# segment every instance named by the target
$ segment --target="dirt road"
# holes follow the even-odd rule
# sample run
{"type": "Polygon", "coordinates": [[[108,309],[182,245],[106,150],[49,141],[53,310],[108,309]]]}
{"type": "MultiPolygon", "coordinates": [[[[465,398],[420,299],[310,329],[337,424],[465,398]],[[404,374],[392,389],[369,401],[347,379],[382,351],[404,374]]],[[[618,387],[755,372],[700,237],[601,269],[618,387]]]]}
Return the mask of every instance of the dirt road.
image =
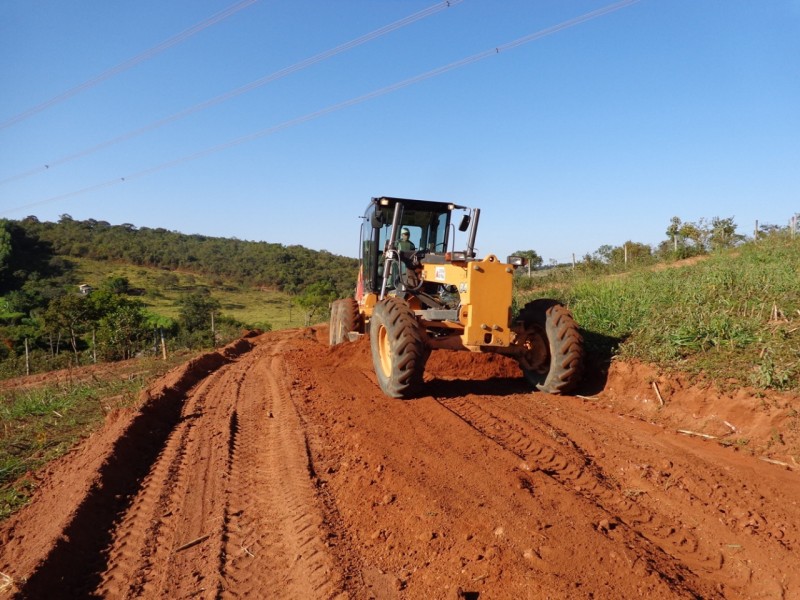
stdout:
{"type": "MultiPolygon", "coordinates": [[[[385,398],[375,383],[366,341],[329,348],[323,327],[252,336],[174,370],[150,389],[140,410],[112,414],[103,430],[42,473],[34,500],[0,527],[0,597],[397,599],[614,598],[800,598],[800,472],[788,459],[763,461],[763,451],[716,443],[726,433],[747,431],[738,397],[738,424],[699,405],[681,410],[679,385],[662,391],[669,405],[646,394],[653,381],[636,381],[630,368],[608,378],[592,397],[559,397],[529,392],[513,365],[498,357],[435,353],[428,364],[428,396],[408,402],[385,398]],[[678,433],[674,423],[690,417],[703,424],[707,437],[678,433]]],[[[797,405],[751,410],[752,421],[796,409],[797,405]]],[[[780,432],[784,446],[795,439],[780,432]]]]}

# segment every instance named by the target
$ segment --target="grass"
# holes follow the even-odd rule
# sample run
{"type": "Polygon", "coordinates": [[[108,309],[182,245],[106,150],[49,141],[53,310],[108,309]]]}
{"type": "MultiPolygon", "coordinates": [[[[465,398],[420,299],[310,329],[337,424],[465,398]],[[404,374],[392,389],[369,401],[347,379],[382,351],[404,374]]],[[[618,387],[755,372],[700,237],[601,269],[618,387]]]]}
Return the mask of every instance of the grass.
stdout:
{"type": "Polygon", "coordinates": [[[629,272],[623,276],[596,277],[576,273],[543,280],[537,289],[525,293],[520,303],[529,297],[554,296],[568,303],[588,340],[604,340],[606,353],[643,360],[667,368],[678,368],[720,384],[750,385],[765,389],[800,391],[800,239],[774,238],[715,254],[695,264],[658,270],[642,269],[629,272]]]}
{"type": "Polygon", "coordinates": [[[80,439],[98,427],[110,410],[135,405],[141,390],[151,381],[165,372],[173,364],[152,360],[143,360],[139,374],[125,378],[120,377],[25,389],[8,390],[0,393],[0,520],[6,518],[26,503],[35,487],[35,480],[29,475],[46,463],[65,454],[80,439]]]}
{"type": "Polygon", "coordinates": [[[222,314],[233,318],[250,328],[283,329],[304,326],[306,316],[291,295],[273,290],[262,290],[219,279],[196,274],[79,258],[69,258],[76,265],[75,276],[79,281],[97,287],[106,279],[113,276],[127,277],[132,288],[143,290],[145,294],[140,297],[149,312],[176,320],[178,313],[177,301],[183,294],[206,287],[221,304],[222,314]]]}

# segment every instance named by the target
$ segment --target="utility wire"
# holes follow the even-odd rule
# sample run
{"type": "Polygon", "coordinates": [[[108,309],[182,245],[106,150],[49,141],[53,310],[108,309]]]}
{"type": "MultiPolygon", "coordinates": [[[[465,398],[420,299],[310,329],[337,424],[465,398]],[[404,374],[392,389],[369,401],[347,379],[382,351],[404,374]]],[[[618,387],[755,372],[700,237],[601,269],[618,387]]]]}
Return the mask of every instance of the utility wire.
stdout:
{"type": "Polygon", "coordinates": [[[641,0],[622,0],[533,33],[513,41],[471,56],[366,94],[253,133],[149,168],[123,177],[119,177],[79,190],[23,205],[0,213],[5,214],[65,199],[135,179],[213,154],[244,143],[270,135],[283,130],[390,93],[498,54],[616,11],[639,2],[641,0]]]}
{"type": "Polygon", "coordinates": [[[0,123],[0,130],[7,128],[74,96],[81,92],[91,88],[106,80],[135,66],[186,40],[194,35],[234,14],[258,1],[259,0],[241,0],[241,1],[157,45],[134,57],[125,61],[78,85],[48,100],[10,118],[0,123]]]}
{"type": "Polygon", "coordinates": [[[192,106],[169,116],[78,152],[57,159],[0,181],[1,185],[27,177],[83,157],[116,144],[133,138],[190,115],[219,104],[325,60],[439,12],[462,2],[464,0],[447,0],[436,4],[362,36],[284,68],[233,90],[192,106]]]}

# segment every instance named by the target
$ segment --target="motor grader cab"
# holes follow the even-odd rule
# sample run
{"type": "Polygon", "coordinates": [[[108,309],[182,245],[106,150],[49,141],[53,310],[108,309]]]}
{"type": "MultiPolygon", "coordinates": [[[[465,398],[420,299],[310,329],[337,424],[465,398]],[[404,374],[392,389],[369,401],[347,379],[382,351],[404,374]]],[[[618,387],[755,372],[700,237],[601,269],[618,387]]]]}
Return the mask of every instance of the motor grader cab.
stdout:
{"type": "Polygon", "coordinates": [[[330,343],[336,345],[365,333],[369,334],[374,367],[380,387],[388,396],[402,398],[412,397],[421,391],[426,360],[433,349],[499,353],[515,358],[526,378],[540,390],[551,393],[566,393],[574,389],[582,374],[584,352],[578,328],[569,311],[555,300],[541,299],[530,302],[512,319],[513,279],[515,268],[526,264],[521,257],[509,257],[505,263],[490,254],[481,259],[476,257],[475,243],[480,211],[451,203],[387,197],[372,198],[365,212],[361,228],[358,282],[355,297],[335,301],[331,308],[330,343]],[[456,238],[456,230],[466,238],[463,247],[456,238]]]}

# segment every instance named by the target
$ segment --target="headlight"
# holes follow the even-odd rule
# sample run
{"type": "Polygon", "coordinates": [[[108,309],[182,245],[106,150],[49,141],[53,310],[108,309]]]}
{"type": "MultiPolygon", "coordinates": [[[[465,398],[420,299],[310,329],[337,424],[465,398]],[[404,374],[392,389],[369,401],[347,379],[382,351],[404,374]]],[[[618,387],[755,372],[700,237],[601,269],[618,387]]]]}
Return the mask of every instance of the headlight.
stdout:
{"type": "Polygon", "coordinates": [[[446,259],[452,262],[467,262],[467,253],[463,251],[459,251],[457,252],[451,252],[446,254],[446,259]]]}
{"type": "Polygon", "coordinates": [[[509,256],[506,262],[511,265],[517,267],[525,266],[527,264],[527,260],[523,257],[519,256],[509,256]]]}

